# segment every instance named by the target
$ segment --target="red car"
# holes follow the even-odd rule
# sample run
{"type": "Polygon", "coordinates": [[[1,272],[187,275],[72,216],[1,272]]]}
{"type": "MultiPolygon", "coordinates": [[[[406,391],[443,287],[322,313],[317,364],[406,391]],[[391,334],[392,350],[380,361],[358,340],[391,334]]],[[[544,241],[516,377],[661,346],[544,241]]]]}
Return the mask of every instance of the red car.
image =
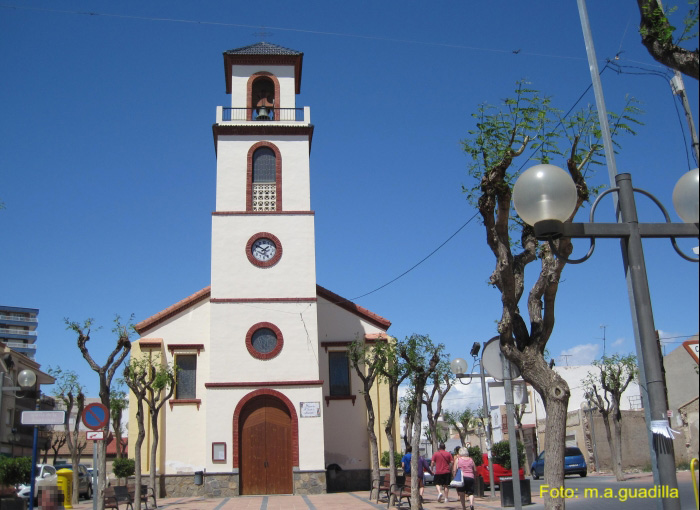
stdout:
{"type": "MultiPolygon", "coordinates": [[[[490,485],[490,481],[489,462],[487,454],[483,454],[483,464],[477,467],[477,474],[483,478],[485,487],[490,485]]],[[[496,486],[500,486],[501,477],[512,477],[512,471],[505,468],[499,464],[495,463],[493,465],[494,479],[494,483],[496,486]]],[[[525,478],[524,473],[524,469],[520,467],[519,476],[522,481],[525,478]]]]}

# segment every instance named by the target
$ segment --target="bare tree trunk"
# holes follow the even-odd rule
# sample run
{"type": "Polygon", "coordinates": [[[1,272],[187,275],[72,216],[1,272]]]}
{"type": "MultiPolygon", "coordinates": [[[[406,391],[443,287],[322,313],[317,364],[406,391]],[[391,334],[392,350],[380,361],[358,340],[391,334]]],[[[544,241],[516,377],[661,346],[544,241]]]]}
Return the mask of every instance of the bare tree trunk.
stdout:
{"type": "Polygon", "coordinates": [[[375,415],[373,405],[369,391],[364,391],[364,398],[367,409],[367,429],[369,438],[372,469],[372,484],[380,481],[378,443],[377,437],[374,429],[375,421],[375,415]]]}
{"type": "MultiPolygon", "coordinates": [[[[564,488],[564,462],[567,410],[569,398],[563,399],[559,396],[554,396],[546,400],[546,426],[545,449],[547,457],[544,474],[546,484],[550,487],[564,488]]],[[[545,496],[545,507],[549,510],[563,510],[566,504],[562,494],[557,497],[545,496]]]]}
{"type": "MultiPolygon", "coordinates": [[[[135,487],[140,489],[142,477],[141,475],[142,469],[141,455],[142,447],[145,437],[145,433],[143,401],[141,399],[137,399],[137,414],[136,416],[138,428],[138,435],[135,444],[135,487]]],[[[135,496],[134,501],[134,510],[141,510],[141,498],[135,496]]]]}

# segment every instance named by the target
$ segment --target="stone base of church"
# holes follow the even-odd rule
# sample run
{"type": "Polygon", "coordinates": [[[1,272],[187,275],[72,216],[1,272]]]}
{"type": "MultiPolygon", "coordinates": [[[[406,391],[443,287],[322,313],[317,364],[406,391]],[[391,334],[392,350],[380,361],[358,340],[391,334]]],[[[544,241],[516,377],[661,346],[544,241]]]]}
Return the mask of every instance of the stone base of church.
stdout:
{"type": "Polygon", "coordinates": [[[294,494],[303,495],[318,494],[322,494],[326,493],[326,471],[294,471],[294,494]]]}
{"type": "Polygon", "coordinates": [[[328,493],[339,492],[366,491],[371,489],[371,469],[359,469],[357,470],[328,470],[328,485],[327,489],[328,493]]]}

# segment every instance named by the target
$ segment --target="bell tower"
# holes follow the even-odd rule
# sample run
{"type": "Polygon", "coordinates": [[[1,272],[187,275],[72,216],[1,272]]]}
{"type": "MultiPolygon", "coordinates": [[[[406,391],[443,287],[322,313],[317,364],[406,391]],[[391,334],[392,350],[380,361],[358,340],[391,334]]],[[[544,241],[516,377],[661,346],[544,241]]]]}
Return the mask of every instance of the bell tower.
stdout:
{"type": "MultiPolygon", "coordinates": [[[[290,416],[291,443],[297,448],[288,455],[291,471],[324,469],[324,448],[300,448],[300,436],[323,437],[322,419],[296,421],[299,402],[319,402],[323,400],[319,368],[314,216],[310,203],[310,172],[309,157],[313,128],[308,107],[296,108],[296,95],[300,90],[303,53],[264,42],[227,51],[223,55],[227,94],[231,95],[231,107],[218,107],[213,132],[217,158],[216,209],[212,214],[212,236],[209,383],[207,414],[207,434],[212,442],[219,441],[215,424],[221,421],[220,411],[232,401],[249,402],[250,406],[261,406],[262,390],[272,409],[290,416]]],[[[241,492],[251,494],[258,490],[273,490],[245,484],[262,476],[245,463],[245,423],[234,425],[233,469],[241,468],[241,492]]],[[[239,410],[244,418],[249,408],[244,406],[239,410]]],[[[278,491],[291,491],[289,486],[278,491]]]]}

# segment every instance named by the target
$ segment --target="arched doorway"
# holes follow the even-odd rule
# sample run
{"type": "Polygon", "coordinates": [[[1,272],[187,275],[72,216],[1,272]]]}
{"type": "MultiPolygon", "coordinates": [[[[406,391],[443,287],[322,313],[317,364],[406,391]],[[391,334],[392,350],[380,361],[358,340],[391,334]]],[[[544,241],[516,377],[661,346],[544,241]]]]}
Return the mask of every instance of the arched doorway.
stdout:
{"type": "Polygon", "coordinates": [[[272,395],[261,395],[252,399],[244,405],[239,418],[240,486],[240,495],[264,494],[292,494],[293,488],[292,419],[286,404],[272,395]]]}

